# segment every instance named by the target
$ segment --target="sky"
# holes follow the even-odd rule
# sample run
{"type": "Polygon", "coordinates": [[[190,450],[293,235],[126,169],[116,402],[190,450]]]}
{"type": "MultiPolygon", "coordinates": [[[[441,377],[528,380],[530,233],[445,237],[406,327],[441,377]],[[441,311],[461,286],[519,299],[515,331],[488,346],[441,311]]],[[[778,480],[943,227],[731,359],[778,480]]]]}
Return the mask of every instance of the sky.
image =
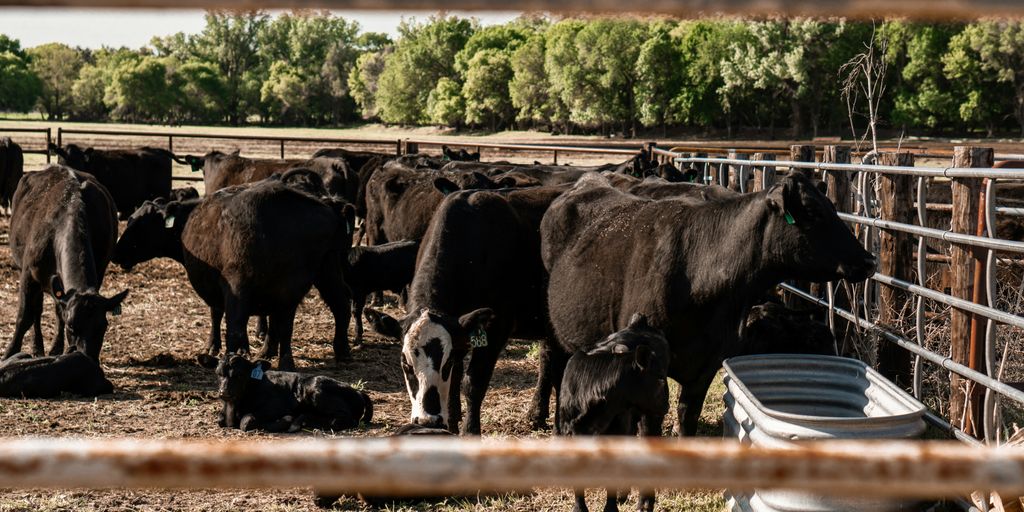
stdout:
{"type": "MultiPolygon", "coordinates": [[[[135,48],[146,45],[153,36],[163,36],[182,31],[188,33],[198,33],[204,27],[203,10],[181,9],[136,9],[130,10],[98,9],[36,8],[0,8],[0,32],[21,41],[22,47],[26,48],[49,42],[60,42],[73,46],[96,48],[106,45],[115,47],[124,46],[135,48]]],[[[339,11],[333,13],[358,21],[364,31],[385,32],[393,36],[397,34],[397,26],[403,17],[425,19],[436,11],[339,11]]],[[[519,12],[503,11],[483,11],[471,13],[452,11],[452,15],[477,17],[484,25],[503,23],[517,17],[519,12]]],[[[270,11],[275,14],[281,11],[270,11]]]]}

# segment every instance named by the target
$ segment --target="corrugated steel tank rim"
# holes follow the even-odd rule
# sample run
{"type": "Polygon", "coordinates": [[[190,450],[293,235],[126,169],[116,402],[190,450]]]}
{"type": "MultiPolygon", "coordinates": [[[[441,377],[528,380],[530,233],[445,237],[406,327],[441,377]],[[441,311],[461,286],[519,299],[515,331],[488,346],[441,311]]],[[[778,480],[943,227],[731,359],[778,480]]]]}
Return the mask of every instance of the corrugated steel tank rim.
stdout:
{"type": "Polygon", "coordinates": [[[901,414],[892,414],[875,418],[879,420],[891,420],[910,419],[922,417],[926,410],[925,406],[908,395],[861,361],[853,359],[833,356],[811,355],[773,354],[769,355],[741,356],[728,359],[722,363],[726,373],[726,385],[738,387],[762,413],[775,419],[805,423],[826,422],[835,424],[852,423],[864,423],[865,417],[845,417],[819,416],[784,412],[765,406],[743,381],[757,381],[757,373],[771,373],[786,372],[792,379],[794,374],[829,374],[839,378],[850,378],[852,372],[856,372],[856,378],[865,380],[872,386],[878,386],[895,405],[905,411],[901,414]]]}

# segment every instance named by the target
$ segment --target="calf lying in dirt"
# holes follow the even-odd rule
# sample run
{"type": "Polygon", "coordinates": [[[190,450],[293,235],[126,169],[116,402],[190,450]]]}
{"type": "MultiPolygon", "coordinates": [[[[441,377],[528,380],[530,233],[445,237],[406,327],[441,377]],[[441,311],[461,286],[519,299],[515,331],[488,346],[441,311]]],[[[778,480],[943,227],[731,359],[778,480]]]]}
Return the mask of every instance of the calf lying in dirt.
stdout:
{"type": "Polygon", "coordinates": [[[272,432],[296,432],[306,427],[328,430],[342,430],[357,427],[360,421],[371,422],[373,410],[372,402],[367,394],[328,377],[302,375],[294,372],[270,371],[271,364],[266,360],[250,361],[238,354],[222,358],[216,372],[220,381],[219,392],[223,405],[219,425],[223,427],[239,428],[244,431],[261,430],[272,432]]]}
{"type": "MultiPolygon", "coordinates": [[[[667,342],[661,331],[650,327],[645,316],[634,313],[627,327],[593,344],[581,347],[570,359],[566,367],[559,395],[558,434],[565,435],[636,435],[638,424],[643,424],[643,436],[660,437],[662,421],[668,409],[668,392],[666,379],[669,350],[667,342]]],[[[641,494],[638,510],[653,511],[655,498],[653,494],[641,494]]],[[[618,510],[616,493],[606,491],[605,512],[618,510]]],[[[576,490],[576,503],[573,512],[587,512],[583,490],[576,490]]]]}
{"type": "Polygon", "coordinates": [[[63,392],[81,396],[94,396],[113,393],[113,384],[105,378],[103,370],[96,361],[80,350],[55,357],[34,357],[25,353],[18,353],[0,362],[0,396],[18,398],[50,398],[58,396],[63,392]]]}

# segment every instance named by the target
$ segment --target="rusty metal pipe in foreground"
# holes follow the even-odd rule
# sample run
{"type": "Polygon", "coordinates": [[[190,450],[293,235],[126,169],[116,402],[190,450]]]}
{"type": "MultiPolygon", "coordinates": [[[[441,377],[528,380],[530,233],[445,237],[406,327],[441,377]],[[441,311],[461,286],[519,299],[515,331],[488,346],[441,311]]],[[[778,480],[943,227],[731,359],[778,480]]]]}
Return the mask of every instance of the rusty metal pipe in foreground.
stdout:
{"type": "Polygon", "coordinates": [[[704,439],[577,438],[504,440],[397,437],[231,441],[112,439],[27,438],[0,440],[0,488],[280,488],[311,487],[328,492],[397,496],[512,491],[527,491],[536,487],[733,488],[788,488],[837,495],[912,497],[952,497],[984,489],[1011,495],[1024,495],[1024,449],[970,447],[956,442],[870,442],[836,441],[799,444],[793,449],[744,446],[735,441],[704,439]]]}

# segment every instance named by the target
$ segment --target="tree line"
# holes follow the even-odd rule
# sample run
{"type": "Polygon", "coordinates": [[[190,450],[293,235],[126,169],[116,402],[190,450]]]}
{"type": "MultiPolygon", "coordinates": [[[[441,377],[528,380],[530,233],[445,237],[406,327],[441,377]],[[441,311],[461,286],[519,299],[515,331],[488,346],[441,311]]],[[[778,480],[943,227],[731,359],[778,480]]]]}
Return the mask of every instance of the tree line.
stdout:
{"type": "Polygon", "coordinates": [[[146,48],[82,49],[54,43],[23,49],[18,42],[0,34],[0,111],[39,112],[49,119],[181,124],[332,126],[367,120],[402,125],[437,125],[488,130],[539,129],[563,133],[620,133],[629,137],[641,130],[757,130],[771,134],[784,130],[793,136],[846,133],[866,122],[841,92],[843,66],[873,42],[887,66],[878,115],[889,128],[919,134],[1024,131],[1024,22],[990,19],[967,23],[924,23],[899,20],[867,21],[798,18],[673,20],[661,18],[553,18],[526,15],[502,25],[481,26],[475,19],[441,16],[401,22],[396,40],[385,34],[361,31],[358,23],[324,12],[294,12],[273,17],[263,11],[243,12],[208,11],[203,32],[154,38],[146,48]]]}

